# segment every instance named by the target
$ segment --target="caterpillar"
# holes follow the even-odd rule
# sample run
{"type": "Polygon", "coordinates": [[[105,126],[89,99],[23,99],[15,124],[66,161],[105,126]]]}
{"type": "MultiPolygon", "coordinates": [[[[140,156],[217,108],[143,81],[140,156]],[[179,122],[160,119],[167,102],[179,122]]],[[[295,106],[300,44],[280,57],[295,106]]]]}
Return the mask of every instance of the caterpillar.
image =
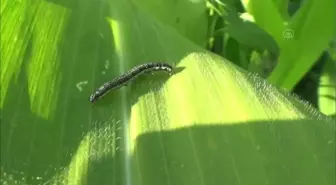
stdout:
{"type": "Polygon", "coordinates": [[[147,64],[142,64],[135,67],[130,70],[124,74],[105,83],[101,86],[93,93],[90,95],[89,100],[92,104],[93,103],[107,94],[112,90],[117,89],[125,85],[130,81],[136,78],[142,74],[144,73],[156,71],[163,71],[167,72],[171,76],[173,72],[173,67],[170,65],[166,63],[145,63],[147,64]]]}

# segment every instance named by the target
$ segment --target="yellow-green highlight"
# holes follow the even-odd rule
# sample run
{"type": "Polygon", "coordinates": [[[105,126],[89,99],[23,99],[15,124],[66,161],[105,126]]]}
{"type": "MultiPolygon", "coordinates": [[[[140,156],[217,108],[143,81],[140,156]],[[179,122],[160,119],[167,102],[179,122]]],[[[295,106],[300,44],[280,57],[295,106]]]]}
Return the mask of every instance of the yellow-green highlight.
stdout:
{"type": "MultiPolygon", "coordinates": [[[[100,122],[98,124],[102,124],[102,127],[92,129],[91,131],[84,136],[80,143],[76,152],[72,154],[72,158],[69,165],[64,168],[58,173],[53,176],[50,180],[50,184],[74,185],[78,185],[87,184],[87,180],[88,170],[90,167],[90,163],[97,161],[102,160],[106,157],[114,158],[117,151],[116,142],[116,133],[115,133],[117,122],[112,120],[113,121],[100,122]]],[[[95,122],[91,124],[97,124],[95,122]]]]}
{"type": "Polygon", "coordinates": [[[58,100],[58,96],[60,88],[61,76],[59,57],[60,57],[60,46],[62,37],[62,33],[68,17],[70,13],[65,9],[52,3],[47,3],[46,1],[42,1],[39,6],[33,27],[32,54],[27,70],[28,78],[28,85],[32,112],[46,119],[50,119],[54,116],[53,114],[56,108],[56,104],[58,100]]]}
{"type": "MultiPolygon", "coordinates": [[[[307,114],[298,108],[283,94],[260,78],[239,69],[235,66],[215,56],[208,55],[203,53],[191,53],[180,61],[177,67],[186,67],[183,71],[170,77],[165,83],[163,88],[158,92],[151,92],[140,97],[138,102],[132,107],[130,122],[130,135],[133,141],[140,135],[145,133],[158,132],[166,130],[174,130],[180,128],[198,125],[215,124],[233,124],[264,120],[292,120],[305,118],[307,114]],[[158,102],[158,97],[162,98],[162,102],[158,102]]],[[[309,105],[305,106],[309,109],[309,105]]]]}
{"type": "Polygon", "coordinates": [[[85,178],[87,174],[89,158],[90,146],[90,135],[87,135],[82,141],[79,146],[79,147],[72,160],[69,166],[68,171],[65,172],[69,174],[68,175],[66,181],[68,181],[64,184],[79,185],[85,184],[86,179],[85,178]]]}
{"type": "Polygon", "coordinates": [[[22,3],[15,2],[15,4],[11,4],[6,1],[6,7],[1,12],[1,20],[2,24],[1,29],[1,48],[2,52],[1,57],[1,107],[3,107],[8,89],[10,83],[15,83],[19,74],[23,72],[27,75],[28,91],[31,104],[31,111],[40,117],[47,119],[51,119],[56,108],[56,103],[58,100],[58,96],[61,77],[59,58],[60,54],[60,47],[63,30],[70,12],[63,7],[46,1],[40,1],[34,4],[22,3]],[[32,17],[32,13],[36,13],[36,17],[32,17]],[[23,62],[27,64],[24,70],[23,62]],[[23,58],[28,56],[30,58],[23,58]]]}
{"type": "Polygon", "coordinates": [[[16,1],[4,0],[1,3],[1,13],[0,17],[1,27],[1,36],[0,47],[1,51],[0,70],[0,74],[1,92],[0,107],[2,108],[4,104],[5,97],[7,93],[10,82],[16,80],[20,72],[23,59],[23,55],[28,43],[28,39],[24,39],[21,35],[25,35],[25,37],[30,38],[30,33],[28,29],[23,29],[21,28],[24,22],[26,14],[23,12],[26,12],[28,8],[25,3],[16,3],[16,1]]]}

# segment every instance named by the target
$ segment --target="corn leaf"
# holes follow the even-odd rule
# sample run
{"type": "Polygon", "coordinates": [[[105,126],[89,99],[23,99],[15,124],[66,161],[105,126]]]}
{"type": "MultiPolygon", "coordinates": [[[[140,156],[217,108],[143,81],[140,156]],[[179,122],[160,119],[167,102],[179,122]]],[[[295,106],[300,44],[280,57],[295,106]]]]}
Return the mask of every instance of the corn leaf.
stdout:
{"type": "Polygon", "coordinates": [[[71,185],[94,184],[144,184],[148,185],[167,184],[203,184],[280,184],[302,184],[306,185],[333,184],[335,180],[335,128],[334,121],[324,116],[309,105],[275,88],[253,74],[248,73],[225,59],[207,52],[181,35],[177,31],[146,14],[130,2],[120,1],[18,1],[2,0],[1,6],[1,92],[1,184],[67,184],[71,185]],[[174,64],[176,74],[169,76],[165,73],[145,74],[121,89],[112,92],[92,106],[87,97],[101,84],[139,64],[153,61],[160,61],[174,64]]]}

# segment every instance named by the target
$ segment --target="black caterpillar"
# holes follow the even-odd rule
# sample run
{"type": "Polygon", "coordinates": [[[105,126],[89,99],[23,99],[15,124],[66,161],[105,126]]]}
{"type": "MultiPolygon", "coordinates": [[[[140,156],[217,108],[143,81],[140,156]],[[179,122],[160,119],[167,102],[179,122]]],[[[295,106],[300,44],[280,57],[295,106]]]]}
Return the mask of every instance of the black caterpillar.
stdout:
{"type": "Polygon", "coordinates": [[[173,71],[173,67],[171,65],[164,63],[145,63],[147,64],[142,64],[133,68],[129,71],[119,77],[105,83],[100,87],[92,94],[90,95],[89,100],[92,104],[93,103],[104,96],[110,91],[114,89],[117,89],[125,85],[130,81],[136,78],[142,74],[145,73],[155,71],[164,71],[168,73],[170,75],[172,75],[173,71]]]}

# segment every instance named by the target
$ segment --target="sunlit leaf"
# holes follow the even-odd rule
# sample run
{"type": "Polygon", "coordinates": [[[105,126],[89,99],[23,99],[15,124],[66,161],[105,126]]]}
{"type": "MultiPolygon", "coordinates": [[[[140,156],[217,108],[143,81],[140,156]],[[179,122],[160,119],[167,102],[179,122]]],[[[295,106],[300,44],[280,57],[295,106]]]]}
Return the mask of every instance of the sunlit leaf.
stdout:
{"type": "Polygon", "coordinates": [[[220,57],[205,51],[170,27],[151,17],[128,1],[112,0],[108,2],[98,1],[35,1],[35,5],[24,1],[1,0],[1,9],[1,74],[1,184],[67,184],[71,185],[138,184],[154,185],[161,184],[190,184],[195,185],[214,184],[259,184],[302,184],[306,185],[331,184],[335,182],[335,121],[326,117],[306,103],[273,87],[263,80],[220,57]],[[169,77],[166,73],[145,74],[127,86],[111,92],[95,104],[88,102],[89,95],[103,83],[137,65],[154,61],[166,62],[175,66],[175,74],[169,77]]]}

